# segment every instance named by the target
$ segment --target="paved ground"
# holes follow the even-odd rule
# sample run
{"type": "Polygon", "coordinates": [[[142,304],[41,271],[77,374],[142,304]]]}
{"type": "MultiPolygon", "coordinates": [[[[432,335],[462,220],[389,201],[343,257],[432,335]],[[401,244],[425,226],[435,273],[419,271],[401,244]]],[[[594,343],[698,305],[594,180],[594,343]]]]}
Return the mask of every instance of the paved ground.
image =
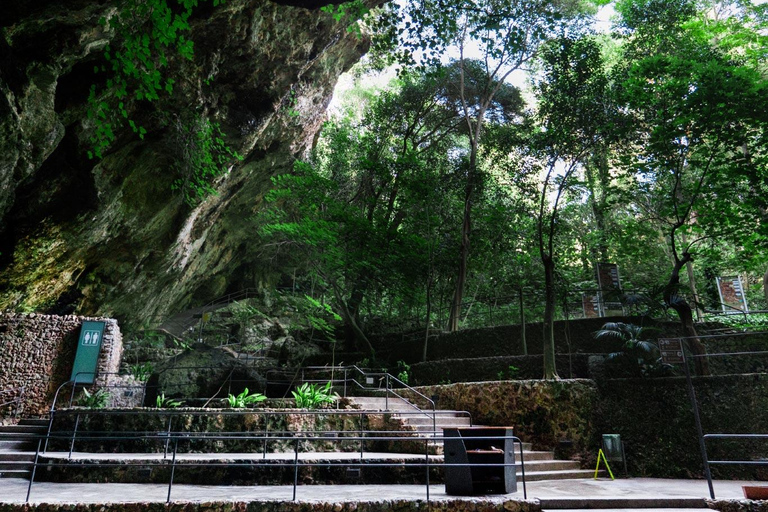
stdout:
{"type": "MultiPolygon", "coordinates": [[[[607,479],[595,480],[588,479],[532,482],[527,485],[529,499],[540,499],[543,507],[573,503],[572,508],[585,508],[579,503],[585,499],[615,501],[613,508],[632,508],[627,503],[632,500],[641,500],[646,507],[694,506],[708,495],[707,481],[636,478],[611,481],[607,479]],[[681,506],[668,500],[680,500],[681,506]],[[662,506],[653,504],[667,500],[662,506]]],[[[30,503],[96,503],[165,502],[169,486],[157,484],[77,484],[40,482],[33,484],[30,503]]],[[[408,485],[306,485],[297,487],[296,500],[333,502],[396,499],[422,500],[426,498],[426,486],[408,485]]],[[[172,501],[237,501],[264,500],[287,501],[293,499],[293,488],[289,486],[198,486],[177,484],[172,489],[172,501]]],[[[0,502],[24,502],[29,481],[9,478],[0,480],[0,502]]],[[[730,481],[717,481],[715,485],[716,497],[720,499],[742,498],[741,487],[746,482],[730,481]]],[[[446,495],[444,485],[430,486],[430,499],[435,500],[456,499],[446,495]]],[[[518,493],[483,497],[491,502],[524,498],[521,488],[518,493]]]]}

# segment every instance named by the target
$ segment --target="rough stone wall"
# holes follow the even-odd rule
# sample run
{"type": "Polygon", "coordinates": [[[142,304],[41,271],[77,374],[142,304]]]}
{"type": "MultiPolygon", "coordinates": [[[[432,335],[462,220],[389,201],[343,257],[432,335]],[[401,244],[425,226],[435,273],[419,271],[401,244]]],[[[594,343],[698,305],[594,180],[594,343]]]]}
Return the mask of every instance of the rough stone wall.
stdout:
{"type": "Polygon", "coordinates": [[[122,348],[122,337],[116,320],[107,318],[80,317],[71,315],[63,316],[32,314],[0,313],[0,390],[25,386],[24,415],[45,415],[51,404],[56,389],[70,378],[82,321],[102,321],[106,324],[99,358],[96,385],[108,385],[112,378],[109,374],[118,372],[122,348]]]}
{"type": "Polygon", "coordinates": [[[538,512],[542,509],[538,500],[505,500],[482,498],[472,499],[426,500],[406,500],[402,499],[340,502],[265,501],[235,502],[173,503],[169,506],[164,503],[132,503],[122,504],[118,503],[98,504],[22,504],[0,503],[0,512],[170,512],[390,512],[394,511],[405,512],[427,511],[438,512],[486,512],[493,511],[516,512],[538,512]]]}
{"type": "Polygon", "coordinates": [[[492,426],[512,426],[516,435],[527,442],[532,442],[535,449],[553,449],[561,440],[571,440],[576,451],[588,450],[595,442],[595,432],[593,428],[593,416],[599,399],[598,390],[593,381],[576,379],[572,380],[550,381],[533,380],[461,383],[439,386],[426,386],[415,389],[427,396],[436,398],[437,406],[442,409],[466,410],[472,414],[473,423],[492,426]]]}
{"type": "MultiPolygon", "coordinates": [[[[658,379],[618,379],[601,382],[599,407],[595,412],[595,429],[602,433],[619,433],[625,445],[628,467],[632,475],[673,478],[703,478],[703,466],[692,409],[684,376],[658,379]]],[[[768,374],[751,374],[702,377],[693,378],[704,433],[767,433],[768,417],[768,374]]],[[[709,460],[755,460],[768,458],[768,440],[728,440],[708,440],[707,447],[709,460]]],[[[768,469],[764,466],[734,465],[712,465],[713,475],[720,478],[730,478],[768,480],[768,469]]]]}
{"type": "MultiPolygon", "coordinates": [[[[512,379],[536,379],[541,377],[543,370],[543,355],[532,355],[528,356],[503,356],[466,359],[444,359],[412,364],[409,376],[409,385],[425,385],[444,384],[458,382],[471,382],[512,379]],[[510,370],[511,365],[517,370],[510,370]]],[[[589,361],[594,355],[584,354],[574,354],[570,357],[566,354],[558,354],[555,359],[560,376],[571,378],[591,378],[589,361]]]]}
{"type": "Polygon", "coordinates": [[[190,20],[195,59],[172,58],[166,71],[177,78],[173,94],[159,105],[128,101],[129,116],[148,130],[142,141],[125,128],[101,161],[87,159],[93,125],[85,116],[90,85],[95,83],[94,67],[105,64],[101,51],[107,44],[117,48],[122,43],[98,21],[115,13],[120,1],[73,0],[66,2],[5,2],[0,22],[0,308],[61,314],[75,313],[119,318],[124,329],[160,320],[169,314],[210,301],[240,287],[266,287],[272,276],[257,244],[253,244],[254,218],[274,175],[291,171],[295,160],[305,153],[321,125],[338,76],[352,66],[368,48],[369,40],[346,31],[347,23],[321,11],[299,7],[304,3],[316,8],[326,2],[294,2],[296,7],[260,0],[230,0],[215,8],[201,6],[190,20]],[[161,123],[158,112],[199,114],[220,125],[229,146],[245,158],[211,184],[217,191],[193,208],[171,187],[180,174],[174,170],[180,160],[172,129],[161,123]]]}

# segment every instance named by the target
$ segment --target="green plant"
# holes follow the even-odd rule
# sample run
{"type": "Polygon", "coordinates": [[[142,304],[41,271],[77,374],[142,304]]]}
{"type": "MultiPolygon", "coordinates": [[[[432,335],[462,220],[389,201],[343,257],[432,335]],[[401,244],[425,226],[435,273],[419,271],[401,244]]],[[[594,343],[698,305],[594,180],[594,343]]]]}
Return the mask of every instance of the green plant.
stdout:
{"type": "Polygon", "coordinates": [[[658,330],[654,328],[645,328],[632,324],[627,324],[620,322],[608,322],[593,335],[597,339],[611,339],[623,341],[622,351],[610,353],[606,359],[606,363],[614,365],[623,365],[631,373],[644,377],[670,373],[673,368],[669,365],[661,362],[660,352],[655,342],[640,339],[651,331],[658,330]]]}
{"type": "Polygon", "coordinates": [[[397,360],[397,379],[401,381],[402,383],[407,384],[409,383],[409,373],[411,368],[408,364],[401,360],[397,360]]]}
{"type": "Polygon", "coordinates": [[[89,392],[88,389],[84,388],[81,396],[78,401],[79,405],[84,407],[97,409],[106,407],[110,397],[110,393],[105,390],[101,389],[96,390],[94,393],[89,392]]]}
{"type": "Polygon", "coordinates": [[[138,363],[130,366],[130,371],[133,377],[137,380],[141,382],[146,382],[154,370],[152,364],[148,362],[144,362],[146,363],[138,364],[138,363]]]}
{"type": "Polygon", "coordinates": [[[497,373],[498,380],[511,380],[517,378],[520,368],[513,365],[509,365],[506,371],[502,370],[497,373]]]}
{"type": "Polygon", "coordinates": [[[187,350],[191,350],[191,342],[187,340],[176,339],[172,339],[175,347],[186,351],[187,350]]]}
{"type": "Polygon", "coordinates": [[[316,383],[304,383],[291,392],[295,399],[297,408],[307,408],[312,409],[317,408],[324,404],[333,403],[339,398],[331,391],[332,382],[328,381],[323,387],[316,383]]]}
{"type": "Polygon", "coordinates": [[[215,193],[214,183],[217,178],[225,174],[231,161],[244,159],[225,143],[219,124],[210,121],[201,113],[186,114],[166,116],[166,123],[171,129],[169,152],[173,157],[172,167],[179,177],[173,183],[170,189],[181,192],[187,205],[193,207],[208,196],[215,193]]]}
{"type": "Polygon", "coordinates": [[[176,408],[183,405],[183,401],[166,397],[164,393],[156,397],[156,408],[176,408]]]}
{"type": "MultiPolygon", "coordinates": [[[[116,138],[116,133],[127,123],[133,132],[143,139],[148,130],[129,117],[129,103],[133,101],[158,101],[161,94],[172,94],[175,81],[167,68],[174,54],[191,61],[194,55],[192,40],[183,35],[190,30],[189,19],[199,0],[176,0],[177,6],[170,6],[168,0],[129,0],[121,4],[121,8],[111,18],[101,18],[98,24],[115,32],[114,40],[122,44],[114,46],[107,45],[104,49],[105,64],[94,66],[94,73],[107,73],[106,90],[97,90],[96,85],[91,85],[87,115],[94,127],[90,140],[93,150],[88,152],[89,158],[100,158],[116,138]]],[[[221,4],[224,0],[213,0],[214,7],[221,4]]]]}
{"type": "Polygon", "coordinates": [[[260,393],[256,393],[250,394],[249,389],[245,388],[239,395],[228,394],[227,401],[230,408],[244,408],[251,404],[258,403],[266,400],[266,396],[260,393]]]}

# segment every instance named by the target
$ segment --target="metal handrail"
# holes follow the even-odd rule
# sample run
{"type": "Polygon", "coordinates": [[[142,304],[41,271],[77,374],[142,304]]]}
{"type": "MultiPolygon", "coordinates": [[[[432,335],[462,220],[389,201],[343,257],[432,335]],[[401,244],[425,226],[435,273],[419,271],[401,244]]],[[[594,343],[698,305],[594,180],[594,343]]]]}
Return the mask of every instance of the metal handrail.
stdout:
{"type": "Polygon", "coordinates": [[[24,400],[26,393],[26,386],[17,386],[19,387],[9,388],[0,391],[0,400],[5,400],[4,402],[0,402],[0,408],[10,405],[15,405],[13,417],[18,418],[20,412],[23,407],[24,400]],[[5,396],[10,396],[10,399],[2,398],[5,396]]]}
{"type": "MultiPolygon", "coordinates": [[[[403,441],[404,437],[388,435],[397,431],[361,431],[359,435],[354,435],[341,438],[320,438],[309,435],[317,433],[346,433],[350,431],[311,431],[289,432],[254,434],[239,432],[224,432],[212,435],[207,433],[178,432],[169,430],[162,433],[122,435],[96,436],[81,436],[80,440],[156,440],[165,444],[165,450],[162,461],[154,462],[145,460],[90,463],[86,462],[78,463],[76,467],[108,467],[138,464],[142,466],[168,466],[167,453],[169,442],[173,445],[167,503],[170,503],[177,458],[179,442],[189,442],[199,440],[230,440],[261,441],[266,445],[267,440],[293,441],[293,462],[277,462],[259,463],[257,458],[247,462],[232,462],[184,461],[183,466],[240,466],[253,467],[267,464],[271,467],[294,467],[293,500],[296,499],[299,467],[327,466],[328,462],[299,461],[299,446],[301,441],[316,441],[320,440],[334,442],[359,441],[361,445],[361,461],[338,461],[338,464],[350,467],[400,467],[404,462],[362,462],[364,441],[403,441]]],[[[442,463],[443,466],[479,467],[520,467],[524,498],[527,499],[524,464],[523,445],[519,438],[512,436],[512,442],[520,447],[520,463],[442,463]]],[[[26,502],[29,500],[37,469],[41,467],[55,467],[55,462],[39,462],[43,440],[47,446],[49,439],[70,439],[69,435],[49,433],[39,438],[27,491],[26,502]]],[[[437,431],[434,438],[425,433],[406,439],[425,442],[425,462],[419,462],[415,459],[406,463],[415,467],[425,466],[426,478],[426,499],[430,501],[429,486],[429,471],[436,463],[431,463],[428,448],[429,442],[438,439],[446,440],[444,436],[436,437],[437,431]]],[[[502,440],[505,436],[474,436],[478,440],[502,440]]]]}

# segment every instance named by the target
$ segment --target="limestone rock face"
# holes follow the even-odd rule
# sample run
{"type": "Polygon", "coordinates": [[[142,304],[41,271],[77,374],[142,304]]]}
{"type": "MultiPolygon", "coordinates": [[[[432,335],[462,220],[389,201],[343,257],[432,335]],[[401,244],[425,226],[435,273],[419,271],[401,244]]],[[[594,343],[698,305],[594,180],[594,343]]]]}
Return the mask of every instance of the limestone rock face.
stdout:
{"type": "Polygon", "coordinates": [[[131,103],[130,115],[149,130],[143,141],[124,129],[100,161],[86,158],[92,126],[86,116],[89,87],[100,79],[93,67],[102,64],[104,46],[121,44],[98,20],[115,14],[117,1],[71,0],[67,2],[13,2],[0,13],[0,199],[0,308],[113,316],[129,327],[154,322],[168,314],[212,299],[230,291],[266,282],[252,239],[253,220],[274,175],[292,169],[293,161],[307,150],[322,123],[337,78],[366,52],[368,41],[347,31],[345,24],[316,9],[319,2],[250,0],[230,0],[215,9],[209,2],[191,18],[195,55],[193,62],[179,58],[167,68],[176,80],[175,90],[163,110],[194,112],[220,124],[229,146],[245,157],[215,182],[216,193],[192,208],[170,187],[178,177],[172,162],[178,150],[166,124],[159,123],[158,104],[131,103]]]}

